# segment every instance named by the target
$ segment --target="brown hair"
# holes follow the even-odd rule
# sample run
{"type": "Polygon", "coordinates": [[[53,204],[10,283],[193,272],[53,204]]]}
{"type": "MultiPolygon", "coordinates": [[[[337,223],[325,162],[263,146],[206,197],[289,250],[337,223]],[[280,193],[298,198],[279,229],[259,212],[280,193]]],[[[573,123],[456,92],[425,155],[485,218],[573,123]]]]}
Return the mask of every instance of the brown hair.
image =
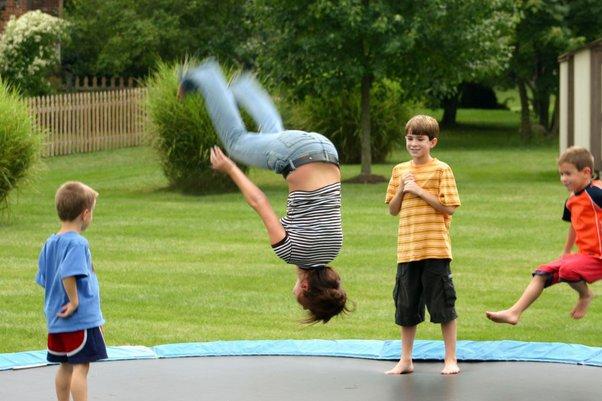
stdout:
{"type": "Polygon", "coordinates": [[[406,124],[405,129],[405,135],[427,135],[430,141],[431,140],[438,137],[439,133],[439,125],[436,119],[432,117],[425,115],[416,115],[409,120],[406,124]]]}
{"type": "Polygon", "coordinates": [[[568,163],[574,165],[578,171],[582,171],[587,167],[589,167],[593,175],[594,169],[594,158],[590,151],[582,147],[574,146],[568,148],[559,156],[558,161],[558,165],[564,163],[568,163]]]}
{"type": "Polygon", "coordinates": [[[333,317],[341,313],[346,313],[350,310],[346,307],[347,295],[340,285],[340,277],[336,271],[330,267],[327,266],[322,268],[305,270],[308,284],[308,289],[298,296],[297,300],[303,307],[309,311],[309,315],[304,321],[304,323],[315,323],[320,321],[326,323],[333,317]]]}
{"type": "Polygon", "coordinates": [[[55,197],[55,202],[58,215],[61,221],[72,221],[76,219],[87,209],[92,209],[96,200],[98,193],[88,186],[80,182],[74,181],[70,181],[61,185],[57,191],[55,197]]]}

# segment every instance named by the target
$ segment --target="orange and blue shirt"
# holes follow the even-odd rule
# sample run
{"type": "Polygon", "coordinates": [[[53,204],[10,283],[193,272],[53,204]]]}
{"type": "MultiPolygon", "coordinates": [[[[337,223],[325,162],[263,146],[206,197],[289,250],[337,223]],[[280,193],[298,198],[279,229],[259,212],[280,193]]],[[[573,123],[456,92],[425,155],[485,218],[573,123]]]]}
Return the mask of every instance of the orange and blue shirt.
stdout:
{"type": "Polygon", "coordinates": [[[582,190],[570,195],[565,204],[563,216],[563,220],[570,222],[576,234],[576,238],[575,242],[579,250],[579,253],[602,258],[602,181],[595,180],[582,190]]]}
{"type": "MultiPolygon", "coordinates": [[[[449,232],[452,217],[437,211],[420,197],[410,193],[405,193],[399,214],[399,221],[397,245],[397,263],[404,263],[428,259],[452,259],[451,243],[449,232]]],[[[416,165],[411,161],[398,164],[393,169],[386,195],[385,203],[389,203],[397,192],[404,175],[409,172],[413,174],[416,184],[437,197],[441,204],[445,206],[460,206],[460,201],[453,173],[449,165],[435,158],[423,165],[416,165]]]]}

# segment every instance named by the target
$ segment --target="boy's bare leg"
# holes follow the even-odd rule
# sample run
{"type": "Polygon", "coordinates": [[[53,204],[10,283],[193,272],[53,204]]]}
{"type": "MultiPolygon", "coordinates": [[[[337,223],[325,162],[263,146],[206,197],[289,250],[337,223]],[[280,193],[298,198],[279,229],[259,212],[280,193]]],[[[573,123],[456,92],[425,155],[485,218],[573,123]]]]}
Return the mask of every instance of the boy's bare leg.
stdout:
{"type": "Polygon", "coordinates": [[[506,323],[514,325],[519,321],[521,315],[541,294],[544,288],[547,276],[543,275],[535,275],[520,297],[513,306],[505,310],[494,312],[487,311],[486,314],[487,318],[497,323],[506,323]]]}
{"type": "Polygon", "coordinates": [[[58,401],[70,401],[70,394],[72,375],[72,371],[73,365],[66,363],[61,363],[57,371],[55,379],[55,385],[57,397],[58,401]]]}
{"type": "Polygon", "coordinates": [[[79,364],[73,365],[73,372],[71,386],[71,392],[73,397],[73,401],[87,401],[87,377],[89,369],[89,362],[84,364],[79,364]]]}
{"type": "Polygon", "coordinates": [[[388,375],[399,374],[405,374],[412,373],[413,371],[412,354],[414,341],[416,333],[417,326],[416,325],[412,326],[402,326],[401,331],[402,342],[401,346],[402,350],[400,360],[395,367],[390,370],[384,373],[388,375]]]}
{"type": "Polygon", "coordinates": [[[441,326],[442,334],[445,346],[444,367],[441,373],[445,375],[460,373],[460,369],[457,363],[456,349],[457,337],[457,326],[456,319],[451,321],[446,323],[442,323],[441,326]]]}
{"type": "Polygon", "coordinates": [[[581,281],[574,283],[568,283],[571,287],[579,293],[579,297],[578,301],[576,305],[570,314],[573,319],[579,319],[583,318],[586,314],[589,305],[594,297],[594,293],[590,290],[585,281],[581,281]]]}

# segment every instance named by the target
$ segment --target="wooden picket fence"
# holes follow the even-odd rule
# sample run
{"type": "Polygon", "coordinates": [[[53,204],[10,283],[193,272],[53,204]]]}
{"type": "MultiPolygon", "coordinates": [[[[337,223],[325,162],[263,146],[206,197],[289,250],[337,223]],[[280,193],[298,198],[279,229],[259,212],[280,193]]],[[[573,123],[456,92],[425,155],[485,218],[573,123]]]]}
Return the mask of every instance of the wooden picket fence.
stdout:
{"type": "Polygon", "coordinates": [[[146,113],[145,103],[146,91],[145,87],[128,89],[97,92],[76,93],[37,97],[28,99],[29,111],[35,124],[46,132],[46,136],[42,155],[46,157],[127,147],[138,146],[142,143],[144,132],[146,113]]]}

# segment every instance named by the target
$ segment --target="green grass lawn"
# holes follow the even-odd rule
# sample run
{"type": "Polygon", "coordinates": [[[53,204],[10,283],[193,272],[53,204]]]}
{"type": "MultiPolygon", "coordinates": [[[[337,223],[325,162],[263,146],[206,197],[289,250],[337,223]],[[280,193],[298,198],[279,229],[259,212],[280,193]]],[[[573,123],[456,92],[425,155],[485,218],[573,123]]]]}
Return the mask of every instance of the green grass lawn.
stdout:
{"type": "MultiPolygon", "coordinates": [[[[271,250],[261,222],[238,193],[191,197],[170,191],[156,159],[149,148],[128,149],[45,159],[45,167],[35,182],[12,198],[10,212],[0,219],[0,353],[45,348],[45,328],[42,307],[43,291],[34,282],[40,245],[58,228],[53,202],[55,189],[66,180],[82,180],[100,192],[93,224],[87,233],[100,282],[108,345],[152,345],[181,342],[239,339],[344,339],[399,339],[399,331],[393,322],[394,310],[391,294],[395,273],[396,218],[389,216],[383,202],[387,184],[367,185],[343,184],[344,247],[334,263],[357,310],[326,325],[303,326],[298,323],[303,314],[290,293],[295,279],[294,268],[281,263],[271,250]]],[[[576,343],[601,346],[602,300],[594,301],[585,319],[575,322],[568,316],[577,296],[566,284],[547,289],[516,327],[496,326],[485,318],[484,311],[509,306],[529,281],[533,268],[560,255],[568,226],[560,218],[567,193],[559,183],[555,167],[556,145],[522,146],[515,134],[518,116],[508,111],[459,111],[460,127],[444,132],[434,155],[453,166],[463,204],[454,216],[452,226],[454,260],[452,267],[458,294],[458,338],[464,340],[508,339],[576,343]]],[[[267,171],[251,170],[251,177],[265,190],[279,214],[285,210],[286,186],[281,177],[267,171]]],[[[394,163],[407,159],[404,150],[396,151],[387,163],[373,166],[374,172],[388,177],[394,163]]],[[[441,339],[439,326],[424,322],[418,329],[418,339],[441,339]]],[[[358,174],[358,165],[343,166],[345,179],[358,174]]],[[[600,283],[592,286],[600,294],[600,283]]]]}

